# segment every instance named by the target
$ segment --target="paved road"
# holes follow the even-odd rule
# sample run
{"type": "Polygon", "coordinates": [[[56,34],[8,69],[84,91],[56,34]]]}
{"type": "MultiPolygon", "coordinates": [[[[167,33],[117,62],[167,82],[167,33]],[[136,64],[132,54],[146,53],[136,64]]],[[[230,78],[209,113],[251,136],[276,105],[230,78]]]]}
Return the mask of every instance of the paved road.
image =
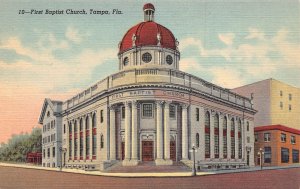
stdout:
{"type": "Polygon", "coordinates": [[[51,171],[28,169],[8,167],[4,167],[0,166],[0,189],[20,189],[24,188],[37,189],[61,189],[94,188],[109,189],[113,188],[120,189],[133,189],[137,188],[142,189],[153,189],[157,188],[164,189],[174,189],[197,188],[236,189],[234,188],[251,189],[264,189],[268,188],[273,189],[300,189],[300,168],[295,168],[280,170],[268,170],[252,172],[235,173],[203,176],[191,177],[163,178],[121,178],[113,177],[95,176],[51,171]]]}

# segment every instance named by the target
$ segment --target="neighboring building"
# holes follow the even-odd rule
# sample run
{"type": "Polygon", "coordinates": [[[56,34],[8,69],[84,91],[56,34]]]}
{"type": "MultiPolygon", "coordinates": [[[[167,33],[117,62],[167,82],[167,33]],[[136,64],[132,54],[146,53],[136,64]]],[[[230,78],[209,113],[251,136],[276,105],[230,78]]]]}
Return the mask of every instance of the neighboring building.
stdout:
{"type": "Polygon", "coordinates": [[[256,162],[255,160],[256,165],[260,165],[260,161],[258,153],[260,148],[264,151],[263,160],[263,166],[280,166],[294,164],[296,163],[299,164],[300,137],[300,130],[293,129],[285,126],[279,125],[271,125],[268,126],[255,127],[255,149],[254,153],[256,162]]]}
{"type": "MultiPolygon", "coordinates": [[[[52,117],[62,123],[62,140],[63,148],[67,151],[62,154],[65,167],[88,169],[98,169],[102,170],[118,162],[122,162],[122,166],[135,166],[142,162],[153,161],[157,165],[169,165],[179,161],[191,166],[192,155],[190,150],[194,145],[197,149],[196,158],[198,166],[202,168],[230,168],[243,167],[247,165],[254,166],[254,134],[253,123],[255,111],[252,106],[251,100],[221,87],[215,85],[195,76],[179,71],[179,64],[180,54],[178,50],[178,43],[171,31],[154,21],[154,13],[155,9],[152,4],[145,4],[144,9],[144,21],[134,26],[127,31],[119,45],[119,72],[109,76],[64,102],[61,113],[63,120],[58,117],[52,117]]],[[[49,119],[39,119],[45,125],[49,122],[54,110],[49,107],[50,102],[46,101],[42,115],[50,114],[49,119]]]]}
{"type": "Polygon", "coordinates": [[[257,82],[240,87],[230,90],[244,96],[251,98],[251,94],[253,98],[254,109],[258,110],[255,116],[254,123],[255,126],[272,125],[280,124],[285,125],[291,128],[300,129],[300,89],[289,85],[274,79],[268,79],[261,81],[257,82]]]}
{"type": "Polygon", "coordinates": [[[47,98],[44,102],[39,120],[39,123],[42,124],[42,157],[43,157],[42,161],[42,165],[45,167],[56,167],[60,166],[61,160],[60,151],[62,140],[62,118],[61,114],[62,110],[62,102],[58,101],[53,101],[47,98]]]}
{"type": "Polygon", "coordinates": [[[26,163],[38,164],[42,164],[42,153],[36,152],[29,152],[31,153],[27,153],[26,158],[26,163]]]}

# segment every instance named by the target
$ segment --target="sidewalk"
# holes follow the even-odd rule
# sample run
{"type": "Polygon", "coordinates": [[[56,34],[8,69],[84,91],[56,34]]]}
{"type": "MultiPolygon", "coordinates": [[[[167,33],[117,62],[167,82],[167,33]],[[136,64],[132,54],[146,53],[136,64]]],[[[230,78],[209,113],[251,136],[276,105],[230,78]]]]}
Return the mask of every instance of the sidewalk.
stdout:
{"type": "MultiPolygon", "coordinates": [[[[63,172],[80,174],[93,175],[101,176],[118,177],[188,177],[192,175],[192,172],[172,172],[142,173],[109,173],[97,171],[88,171],[77,169],[67,169],[63,168],[62,171],[63,172]]],[[[213,175],[220,174],[238,173],[243,172],[249,172],[260,171],[260,167],[255,167],[246,169],[222,170],[218,171],[201,172],[197,172],[197,176],[213,175]]],[[[54,168],[35,166],[23,164],[0,163],[0,166],[13,167],[30,169],[34,169],[51,171],[55,171],[60,172],[60,168],[54,168]]],[[[293,166],[275,167],[263,167],[263,170],[288,169],[291,168],[299,168],[300,166],[300,165],[291,165],[293,166]]]]}

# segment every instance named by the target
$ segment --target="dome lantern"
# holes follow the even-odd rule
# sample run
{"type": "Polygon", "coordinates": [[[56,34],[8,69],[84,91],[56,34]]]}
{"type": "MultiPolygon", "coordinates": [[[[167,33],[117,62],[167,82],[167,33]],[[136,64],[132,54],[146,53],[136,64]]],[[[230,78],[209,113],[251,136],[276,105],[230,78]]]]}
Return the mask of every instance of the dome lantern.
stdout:
{"type": "Polygon", "coordinates": [[[146,22],[150,21],[154,21],[154,15],[155,9],[153,4],[149,3],[148,3],[143,6],[144,16],[144,21],[146,22]]]}

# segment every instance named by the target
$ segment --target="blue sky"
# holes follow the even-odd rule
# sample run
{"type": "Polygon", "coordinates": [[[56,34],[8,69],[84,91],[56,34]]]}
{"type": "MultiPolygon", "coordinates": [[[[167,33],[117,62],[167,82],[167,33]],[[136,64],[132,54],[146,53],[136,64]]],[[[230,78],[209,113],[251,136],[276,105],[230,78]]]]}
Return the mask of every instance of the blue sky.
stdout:
{"type": "MultiPolygon", "coordinates": [[[[118,71],[118,44],[127,30],[132,26],[143,20],[142,6],[148,1],[52,1],[41,0],[37,1],[8,1],[0,0],[0,100],[0,108],[5,110],[4,114],[9,117],[21,110],[15,110],[22,104],[22,108],[32,113],[29,122],[36,123],[43,97],[59,98],[63,100],[90,86],[94,83],[113,73],[118,71]],[[24,9],[49,10],[83,9],[108,10],[117,9],[123,11],[122,15],[60,15],[20,15],[18,11],[24,9]],[[32,101],[36,104],[34,109],[29,110],[27,106],[32,106],[32,101]]],[[[151,1],[156,8],[155,21],[169,28],[180,42],[179,46],[181,54],[180,69],[226,88],[233,88],[271,77],[300,88],[300,16],[299,1],[248,1],[244,0],[234,1],[215,0],[211,1],[160,1],[151,1]]],[[[6,124],[10,119],[2,119],[1,124],[6,124]]]]}

